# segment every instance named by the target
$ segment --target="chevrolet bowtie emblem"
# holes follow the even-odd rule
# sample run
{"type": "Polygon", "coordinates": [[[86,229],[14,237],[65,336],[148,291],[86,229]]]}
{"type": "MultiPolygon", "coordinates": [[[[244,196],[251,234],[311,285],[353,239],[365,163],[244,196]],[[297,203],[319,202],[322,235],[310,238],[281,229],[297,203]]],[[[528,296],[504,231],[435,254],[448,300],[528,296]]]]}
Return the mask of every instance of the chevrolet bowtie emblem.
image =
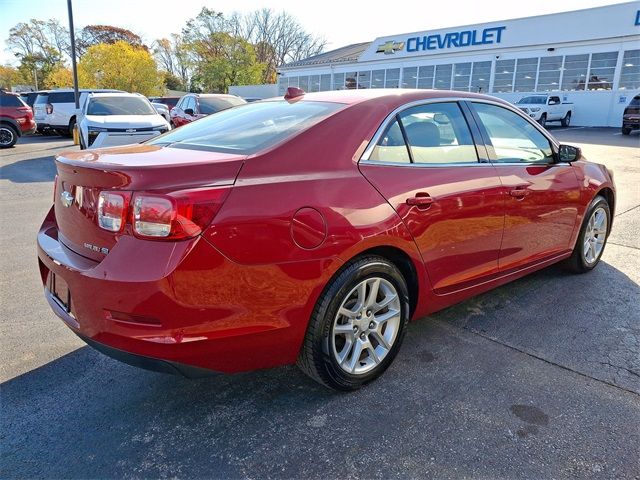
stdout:
{"type": "Polygon", "coordinates": [[[376,53],[384,53],[385,55],[392,54],[403,49],[405,44],[404,42],[387,41],[385,44],[379,45],[378,49],[377,49],[376,53]]]}

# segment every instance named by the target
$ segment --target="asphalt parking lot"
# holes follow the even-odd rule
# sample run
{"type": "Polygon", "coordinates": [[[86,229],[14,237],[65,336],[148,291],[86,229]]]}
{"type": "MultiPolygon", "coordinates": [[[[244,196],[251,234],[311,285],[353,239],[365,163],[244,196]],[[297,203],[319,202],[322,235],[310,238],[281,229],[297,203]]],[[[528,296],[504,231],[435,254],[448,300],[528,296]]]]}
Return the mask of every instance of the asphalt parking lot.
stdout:
{"type": "Polygon", "coordinates": [[[618,129],[551,129],[561,141],[579,145],[586,156],[613,169],[619,193],[613,230],[601,264],[590,274],[575,276],[554,266],[412,324],[396,362],[380,380],[353,394],[336,394],[317,385],[293,367],[193,381],[136,369],[101,355],[80,341],[51,313],[42,293],[36,261],[35,234],[52,201],[53,155],[72,146],[70,140],[53,137],[26,137],[14,148],[0,152],[0,221],[1,263],[0,294],[2,317],[0,324],[0,477],[5,478],[103,478],[128,477],[249,478],[426,478],[640,478],[640,136],[621,137],[618,129]]]}

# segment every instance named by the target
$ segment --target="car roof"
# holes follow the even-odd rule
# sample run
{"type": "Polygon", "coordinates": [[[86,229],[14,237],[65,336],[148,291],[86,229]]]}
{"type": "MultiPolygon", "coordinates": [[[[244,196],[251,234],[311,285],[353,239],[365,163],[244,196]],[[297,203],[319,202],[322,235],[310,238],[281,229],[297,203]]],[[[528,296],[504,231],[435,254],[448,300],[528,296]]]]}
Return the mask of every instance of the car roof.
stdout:
{"type": "MultiPolygon", "coordinates": [[[[498,98],[486,95],[461,91],[418,89],[384,88],[380,89],[343,90],[306,93],[300,98],[307,101],[327,102],[349,104],[354,105],[360,103],[371,101],[380,101],[384,103],[400,105],[414,101],[434,99],[446,99],[457,98],[482,99],[505,103],[507,103],[498,98]]],[[[275,97],[265,101],[275,101],[280,100],[284,97],[275,97]]]]}
{"type": "Polygon", "coordinates": [[[141,95],[136,93],[122,92],[112,91],[110,92],[100,92],[90,93],[91,97],[92,98],[115,97],[123,97],[146,98],[141,95]]]}

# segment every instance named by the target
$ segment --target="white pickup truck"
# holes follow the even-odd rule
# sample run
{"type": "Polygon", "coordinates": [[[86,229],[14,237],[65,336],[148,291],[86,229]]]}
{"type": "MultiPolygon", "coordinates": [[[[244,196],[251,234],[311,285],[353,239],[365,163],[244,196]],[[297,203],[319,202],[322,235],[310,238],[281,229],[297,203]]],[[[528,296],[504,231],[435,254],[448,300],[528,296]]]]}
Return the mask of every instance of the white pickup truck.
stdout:
{"type": "Polygon", "coordinates": [[[561,122],[562,126],[566,127],[570,125],[573,103],[563,103],[558,95],[532,95],[520,99],[515,105],[532,118],[539,122],[541,126],[545,127],[547,122],[556,121],[561,122]]]}

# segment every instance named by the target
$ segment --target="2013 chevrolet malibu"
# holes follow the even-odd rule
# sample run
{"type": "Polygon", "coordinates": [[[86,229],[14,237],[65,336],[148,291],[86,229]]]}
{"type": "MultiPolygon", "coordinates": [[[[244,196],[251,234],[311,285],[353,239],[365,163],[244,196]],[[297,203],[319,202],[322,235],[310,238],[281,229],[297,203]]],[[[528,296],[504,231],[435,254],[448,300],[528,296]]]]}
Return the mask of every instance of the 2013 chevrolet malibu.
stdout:
{"type": "Polygon", "coordinates": [[[459,92],[404,90],[362,90],[305,94],[292,88],[284,98],[253,103],[225,110],[139,145],[60,154],[56,159],[55,201],[37,236],[40,272],[50,306],[76,334],[101,351],[132,364],[195,376],[208,371],[237,372],[296,363],[314,379],[334,389],[352,390],[379,376],[397,356],[409,319],[418,318],[561,260],[574,272],[587,272],[598,264],[611,228],[616,196],[611,174],[604,166],[586,161],[578,148],[559,144],[543,129],[510,104],[491,97],[459,92]]]}

